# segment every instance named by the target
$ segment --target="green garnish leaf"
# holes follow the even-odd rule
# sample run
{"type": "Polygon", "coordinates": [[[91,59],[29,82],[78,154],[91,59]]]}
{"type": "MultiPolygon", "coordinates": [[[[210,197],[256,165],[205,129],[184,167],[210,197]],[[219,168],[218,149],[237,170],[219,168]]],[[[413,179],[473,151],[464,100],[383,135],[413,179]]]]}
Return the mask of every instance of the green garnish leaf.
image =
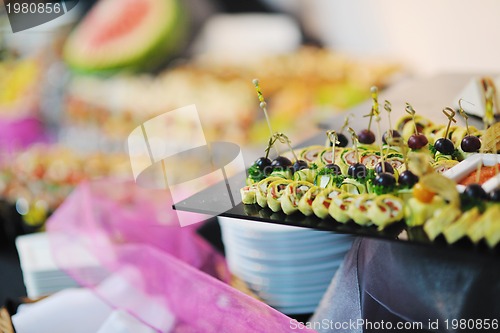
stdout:
{"type": "Polygon", "coordinates": [[[324,167],[320,169],[317,174],[318,176],[325,175],[335,175],[334,170],[329,168],[324,167]]]}
{"type": "Polygon", "coordinates": [[[454,151],[452,154],[453,155],[451,155],[454,160],[459,160],[459,162],[462,158],[462,156],[460,152],[456,147],[454,151]]]}
{"type": "Polygon", "coordinates": [[[336,187],[339,188],[340,188],[343,182],[346,177],[342,175],[337,175],[333,177],[333,182],[334,182],[336,187]]]}
{"type": "Polygon", "coordinates": [[[395,186],[387,186],[375,185],[372,187],[373,193],[374,193],[378,195],[387,194],[391,193],[395,191],[395,186]]]}
{"type": "Polygon", "coordinates": [[[437,151],[437,150],[434,145],[429,143],[428,145],[429,149],[429,151],[433,154],[431,155],[436,155],[437,151]]]}
{"type": "Polygon", "coordinates": [[[265,178],[266,177],[265,175],[256,164],[253,164],[248,170],[248,178],[252,180],[253,182],[257,182],[265,178]]]}
{"type": "Polygon", "coordinates": [[[363,184],[367,184],[369,182],[373,182],[376,176],[375,170],[373,169],[367,169],[366,176],[364,177],[354,177],[357,181],[363,184]]]}

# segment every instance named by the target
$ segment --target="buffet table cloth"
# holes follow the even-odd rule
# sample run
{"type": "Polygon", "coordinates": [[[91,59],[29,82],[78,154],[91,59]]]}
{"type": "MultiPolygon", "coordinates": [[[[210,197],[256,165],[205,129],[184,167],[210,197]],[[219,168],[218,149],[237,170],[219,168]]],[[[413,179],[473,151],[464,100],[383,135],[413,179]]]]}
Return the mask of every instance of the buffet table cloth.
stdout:
{"type": "MultiPolygon", "coordinates": [[[[472,332],[479,331],[477,323],[500,322],[500,261],[497,254],[487,255],[464,250],[430,247],[366,238],[357,238],[343,265],[338,271],[314,316],[311,321],[316,323],[319,332],[339,332],[334,327],[336,323],[361,323],[349,326],[341,332],[377,332],[383,320],[394,328],[400,323],[422,324],[421,329],[412,329],[419,332],[472,332]]],[[[491,328],[487,331],[498,331],[491,328]]]]}
{"type": "Polygon", "coordinates": [[[83,286],[91,288],[112,307],[126,311],[159,332],[290,332],[301,330],[302,326],[290,324],[292,319],[251,297],[227,285],[229,277],[224,258],[196,233],[196,225],[181,228],[172,209],[172,202],[167,191],[142,189],[133,183],[108,181],[81,184],[51,217],[47,224],[47,230],[58,265],[67,272],[83,286]],[[75,258],[84,258],[90,263],[98,263],[107,273],[103,279],[101,274],[92,274],[88,267],[75,265],[75,258]],[[130,286],[129,290],[118,292],[113,287],[117,280],[130,286]],[[169,319],[174,317],[174,325],[171,331],[169,319]]]}

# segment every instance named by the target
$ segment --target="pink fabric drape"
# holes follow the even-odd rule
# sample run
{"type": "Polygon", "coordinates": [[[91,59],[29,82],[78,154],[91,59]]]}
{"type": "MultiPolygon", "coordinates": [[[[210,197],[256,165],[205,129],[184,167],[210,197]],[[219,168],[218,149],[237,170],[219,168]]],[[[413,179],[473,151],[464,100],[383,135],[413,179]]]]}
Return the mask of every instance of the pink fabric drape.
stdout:
{"type": "MultiPolygon", "coordinates": [[[[299,330],[289,317],[229,286],[229,275],[224,258],[196,233],[197,224],[180,228],[168,191],[142,189],[132,182],[102,181],[81,184],[49,219],[47,226],[53,252],[59,266],[85,287],[93,288],[98,295],[114,307],[126,310],[159,332],[165,332],[169,326],[166,319],[168,313],[174,317],[173,332],[293,332],[299,330]],[[112,281],[125,281],[130,288],[125,291],[117,292],[112,281]]],[[[193,214],[192,219],[200,218],[193,214]]]]}
{"type": "Polygon", "coordinates": [[[7,149],[7,150],[11,151],[23,148],[33,143],[46,140],[42,122],[35,117],[27,116],[29,117],[10,119],[12,118],[4,119],[0,119],[0,148],[3,150],[7,149]]]}

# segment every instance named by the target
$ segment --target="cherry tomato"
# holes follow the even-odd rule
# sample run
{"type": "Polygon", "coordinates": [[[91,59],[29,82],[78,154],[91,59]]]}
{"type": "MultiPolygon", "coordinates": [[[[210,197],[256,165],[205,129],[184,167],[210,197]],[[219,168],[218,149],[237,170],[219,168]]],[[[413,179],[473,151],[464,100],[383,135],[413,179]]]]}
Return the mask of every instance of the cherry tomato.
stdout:
{"type": "Polygon", "coordinates": [[[425,188],[421,183],[418,183],[414,185],[413,190],[413,196],[418,200],[424,203],[430,203],[435,195],[435,193],[425,188]]]}

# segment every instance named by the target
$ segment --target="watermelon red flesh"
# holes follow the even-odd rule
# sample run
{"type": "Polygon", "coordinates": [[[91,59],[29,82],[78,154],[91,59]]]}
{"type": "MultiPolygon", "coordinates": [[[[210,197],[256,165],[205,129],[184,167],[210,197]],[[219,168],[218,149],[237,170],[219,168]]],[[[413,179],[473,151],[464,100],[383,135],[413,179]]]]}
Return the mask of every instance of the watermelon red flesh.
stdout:
{"type": "Polygon", "coordinates": [[[103,72],[123,69],[134,70],[155,65],[169,57],[169,52],[174,50],[180,38],[184,36],[186,25],[178,0],[101,0],[84,19],[70,36],[65,46],[64,57],[69,66],[80,72],[103,72]]]}
{"type": "MultiPolygon", "coordinates": [[[[100,29],[96,33],[95,35],[90,37],[90,42],[96,46],[98,46],[113,39],[119,38],[131,32],[140,25],[142,21],[146,18],[148,11],[151,10],[149,3],[146,1],[126,0],[122,0],[123,4],[118,10],[118,13],[109,17],[109,21],[100,29]]],[[[86,23],[89,26],[100,25],[97,16],[96,18],[93,14],[86,23]]]]}

